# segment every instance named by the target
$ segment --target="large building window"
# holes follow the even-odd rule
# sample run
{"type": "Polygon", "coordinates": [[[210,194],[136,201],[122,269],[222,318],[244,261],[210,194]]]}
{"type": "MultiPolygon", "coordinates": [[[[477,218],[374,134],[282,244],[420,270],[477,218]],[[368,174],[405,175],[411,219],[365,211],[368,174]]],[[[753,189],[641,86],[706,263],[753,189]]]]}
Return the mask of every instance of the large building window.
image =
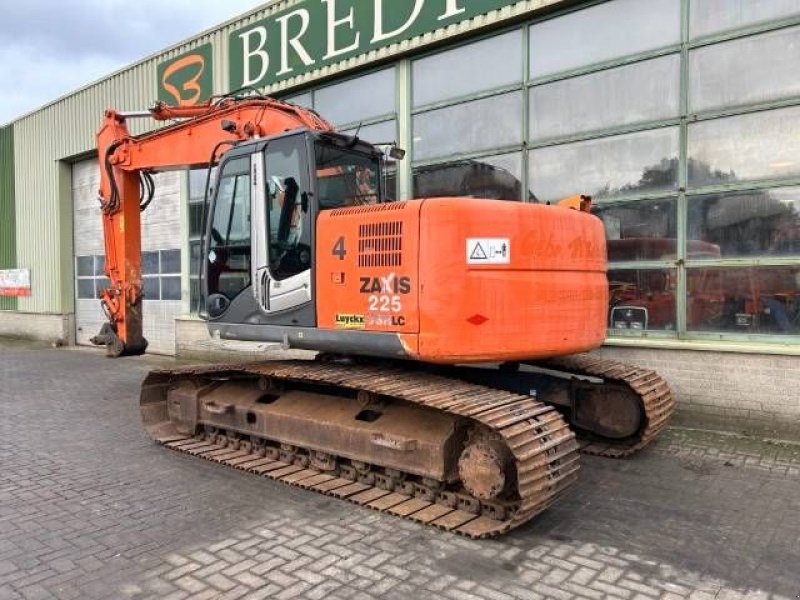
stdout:
{"type": "Polygon", "coordinates": [[[773,20],[800,15],[800,0],[690,0],[690,31],[693,38],[748,26],[760,24],[773,20]]]}
{"type": "Polygon", "coordinates": [[[554,201],[578,193],[588,194],[598,199],[677,190],[678,172],[679,133],[677,127],[671,127],[560,145],[548,146],[534,150],[530,155],[530,167],[531,187],[536,197],[543,201],[554,201]]]}
{"type": "Polygon", "coordinates": [[[690,110],[696,111],[783,99],[800,94],[800,80],[797,76],[797,68],[800,63],[800,26],[737,39],[731,41],[697,48],[690,52],[691,85],[689,90],[690,110]]]}
{"type": "Polygon", "coordinates": [[[414,197],[457,196],[519,200],[529,195],[524,193],[523,134],[525,129],[523,83],[523,30],[519,28],[412,61],[412,125],[413,193],[414,197]]]}
{"type": "Polygon", "coordinates": [[[411,134],[409,162],[390,175],[410,178],[414,197],[460,196],[551,202],[580,193],[591,195],[607,233],[611,305],[608,314],[609,335],[682,339],[781,342],[800,334],[800,84],[795,72],[800,60],[800,0],[607,0],[539,18],[410,58],[407,62],[295,95],[294,102],[314,108],[344,130],[372,141],[388,141],[411,134]]]}
{"type": "Polygon", "coordinates": [[[675,118],[679,115],[679,90],[680,56],[676,54],[601,71],[532,87],[530,93],[530,137],[532,141],[537,141],[653,121],[675,118]]]}
{"type": "Polygon", "coordinates": [[[800,105],[786,108],[709,120],[691,124],[688,131],[689,147],[689,185],[696,186],[796,177],[800,175],[800,105]]]}
{"type": "Polygon", "coordinates": [[[530,29],[530,77],[534,79],[552,75],[559,72],[567,71],[676,44],[680,43],[680,0],[614,0],[560,17],[536,23],[530,29]]]}

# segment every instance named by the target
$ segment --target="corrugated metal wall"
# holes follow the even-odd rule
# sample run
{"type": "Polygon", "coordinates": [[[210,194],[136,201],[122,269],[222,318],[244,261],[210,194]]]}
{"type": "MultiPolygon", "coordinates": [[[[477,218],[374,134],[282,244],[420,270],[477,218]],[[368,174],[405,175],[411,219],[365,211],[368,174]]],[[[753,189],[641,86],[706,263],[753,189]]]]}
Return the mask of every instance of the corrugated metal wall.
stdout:
{"type": "MultiPolygon", "coordinates": [[[[16,189],[16,266],[31,269],[32,297],[19,300],[19,310],[40,313],[71,313],[74,305],[73,276],[72,206],[69,161],[76,157],[85,158],[94,148],[94,134],[107,107],[133,111],[150,106],[157,97],[156,82],[157,64],[209,41],[214,47],[215,93],[228,92],[228,37],[231,32],[301,0],[282,0],[270,3],[238,20],[233,20],[169,50],[109,76],[14,122],[15,155],[14,166],[16,189]]],[[[458,25],[454,25],[320,70],[267,89],[269,93],[349,70],[454,36],[516,18],[542,8],[572,0],[523,0],[507,7],[458,25]]],[[[132,133],[141,133],[152,127],[147,120],[131,122],[132,133]]]]}
{"type": "MultiPolygon", "coordinates": [[[[0,127],[0,269],[16,267],[15,220],[14,141],[13,127],[0,127]]],[[[17,306],[16,298],[0,297],[0,310],[16,310],[17,306]]]]}

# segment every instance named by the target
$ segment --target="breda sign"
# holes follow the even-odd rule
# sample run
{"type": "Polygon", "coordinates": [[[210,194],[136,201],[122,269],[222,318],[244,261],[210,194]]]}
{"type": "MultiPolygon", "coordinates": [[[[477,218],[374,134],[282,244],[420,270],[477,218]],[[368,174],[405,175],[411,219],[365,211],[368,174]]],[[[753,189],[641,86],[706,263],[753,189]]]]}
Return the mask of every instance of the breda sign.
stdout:
{"type": "Polygon", "coordinates": [[[232,91],[246,87],[264,87],[384,46],[412,38],[505,6],[514,4],[519,0],[303,0],[286,9],[231,33],[229,40],[230,74],[229,86],[232,91]]]}

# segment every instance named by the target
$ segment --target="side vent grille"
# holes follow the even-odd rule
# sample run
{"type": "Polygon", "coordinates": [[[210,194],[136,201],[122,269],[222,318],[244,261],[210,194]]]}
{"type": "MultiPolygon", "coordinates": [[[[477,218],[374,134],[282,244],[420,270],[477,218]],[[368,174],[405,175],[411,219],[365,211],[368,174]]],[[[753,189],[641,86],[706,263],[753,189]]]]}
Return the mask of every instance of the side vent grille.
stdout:
{"type": "Polygon", "coordinates": [[[380,204],[340,208],[330,210],[330,215],[334,217],[358,214],[366,214],[380,212],[402,210],[406,205],[406,201],[399,201],[395,202],[389,202],[380,204]]]}
{"type": "Polygon", "coordinates": [[[358,248],[359,252],[358,261],[359,267],[399,267],[402,263],[402,243],[403,221],[388,221],[377,223],[359,225],[359,237],[358,248]]]}

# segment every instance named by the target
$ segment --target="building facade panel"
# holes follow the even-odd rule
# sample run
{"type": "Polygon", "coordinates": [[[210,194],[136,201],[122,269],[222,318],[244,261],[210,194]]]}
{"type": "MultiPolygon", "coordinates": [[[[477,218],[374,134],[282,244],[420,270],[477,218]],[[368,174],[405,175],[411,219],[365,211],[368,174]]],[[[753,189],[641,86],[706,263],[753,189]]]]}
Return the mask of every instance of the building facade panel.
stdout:
{"type": "MultiPolygon", "coordinates": [[[[15,224],[16,220],[15,203],[14,158],[14,134],[13,127],[0,127],[0,269],[16,268],[16,237],[15,224]]],[[[0,297],[0,310],[17,310],[17,299],[13,297],[0,297]]]]}

